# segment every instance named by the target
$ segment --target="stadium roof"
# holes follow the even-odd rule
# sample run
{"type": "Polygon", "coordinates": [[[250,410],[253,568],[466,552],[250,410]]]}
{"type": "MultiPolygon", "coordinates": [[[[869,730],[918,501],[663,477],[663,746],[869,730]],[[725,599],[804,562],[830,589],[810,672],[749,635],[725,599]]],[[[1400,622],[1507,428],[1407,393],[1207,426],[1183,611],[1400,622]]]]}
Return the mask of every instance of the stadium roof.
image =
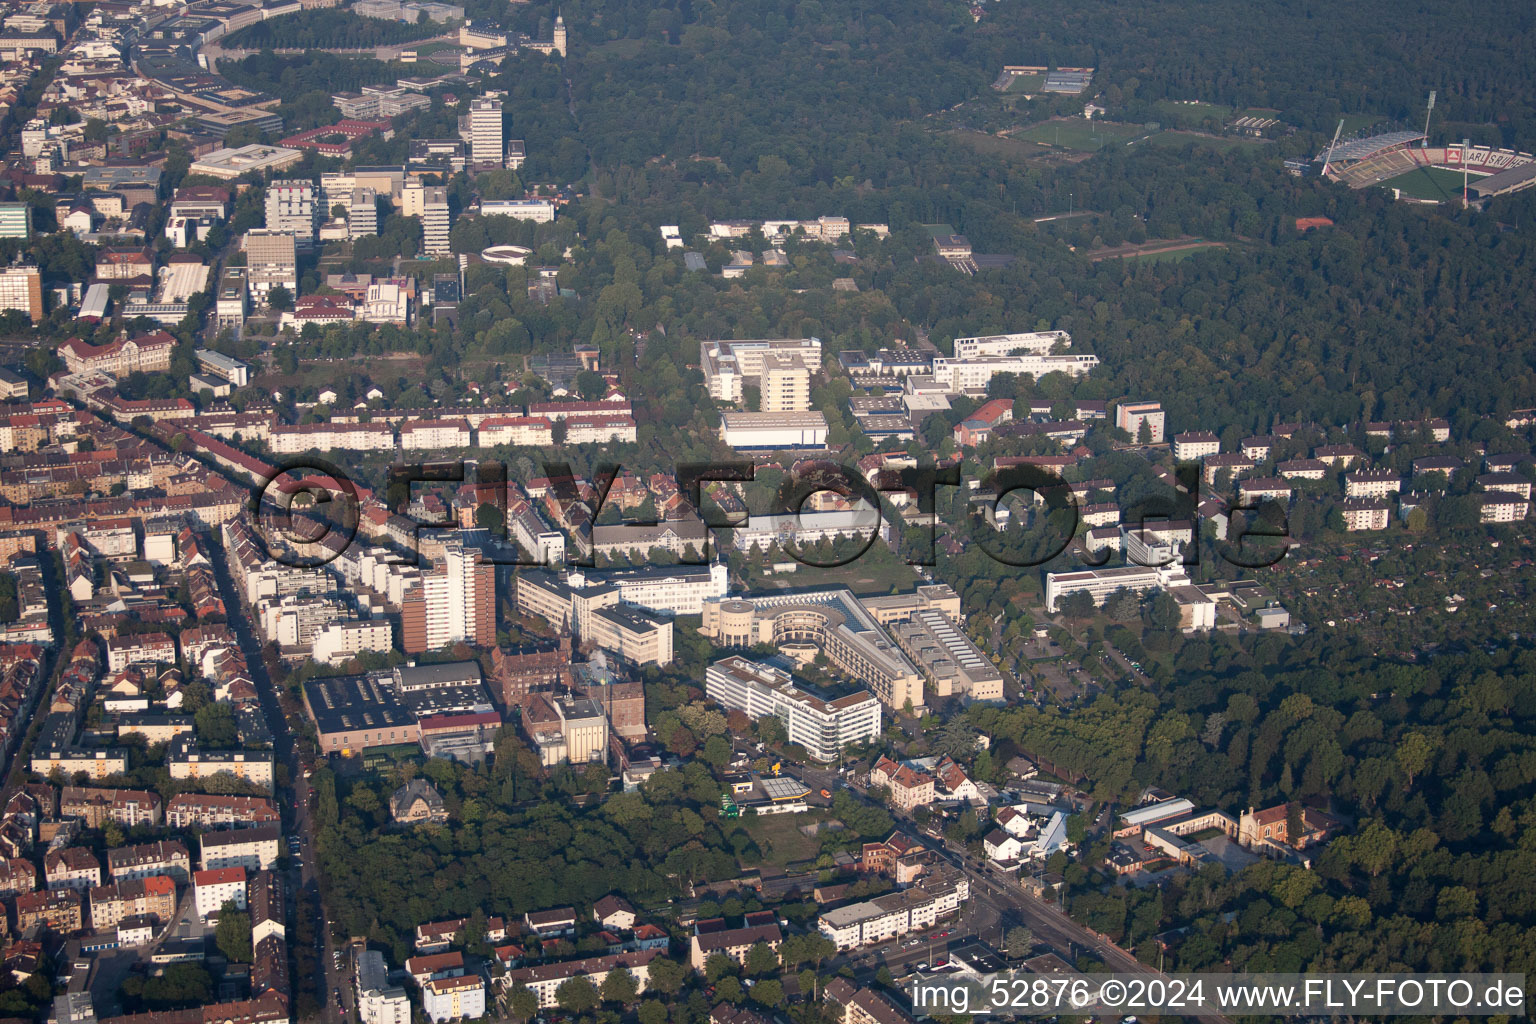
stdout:
{"type": "MultiPolygon", "coordinates": [[[[1363,160],[1380,152],[1426,138],[1423,134],[1410,131],[1398,131],[1345,142],[1334,147],[1330,162],[1351,162],[1363,160]]],[[[1326,149],[1315,158],[1315,162],[1322,162],[1330,158],[1326,149]]]]}
{"type": "Polygon", "coordinates": [[[1526,163],[1474,181],[1469,186],[1471,191],[1481,197],[1485,197],[1522,190],[1536,185],[1536,163],[1526,163]]]}

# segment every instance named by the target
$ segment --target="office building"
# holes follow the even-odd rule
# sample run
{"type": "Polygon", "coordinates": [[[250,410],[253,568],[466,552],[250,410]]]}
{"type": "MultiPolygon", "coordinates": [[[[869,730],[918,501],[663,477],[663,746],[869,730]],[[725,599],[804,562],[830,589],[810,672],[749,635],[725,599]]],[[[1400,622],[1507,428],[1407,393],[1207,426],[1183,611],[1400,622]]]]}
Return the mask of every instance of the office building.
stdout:
{"type": "Polygon", "coordinates": [[[451,256],[450,235],[452,220],[446,189],[439,187],[429,187],[423,190],[422,202],[423,252],[430,256],[451,256]]]}
{"type": "Polygon", "coordinates": [[[26,239],[31,235],[32,225],[30,208],[27,204],[19,202],[0,203],[0,238],[15,238],[26,239]]]}
{"type": "Polygon", "coordinates": [[[0,310],[15,310],[26,313],[35,324],[41,320],[44,312],[40,270],[35,266],[17,264],[0,270],[0,310]]]}
{"type": "Polygon", "coordinates": [[[266,226],[269,231],[279,231],[291,233],[303,243],[313,242],[317,221],[317,190],[314,182],[307,180],[274,180],[268,187],[265,203],[266,226]]]}
{"type": "Polygon", "coordinates": [[[272,288],[281,286],[287,289],[292,297],[297,296],[297,281],[296,238],[292,233],[267,229],[258,229],[245,233],[243,246],[247,259],[246,276],[248,290],[253,300],[264,305],[272,288]]]}
{"type": "Polygon", "coordinates": [[[768,715],[781,719],[790,742],[803,745],[811,756],[823,762],[834,760],[846,746],[875,739],[882,734],[880,702],[866,690],[829,701],[805,689],[783,668],[733,655],[709,666],[706,671],[706,695],[729,710],[740,710],[755,720],[768,715]]]}
{"type": "Polygon", "coordinates": [[[238,330],[243,324],[247,310],[247,276],[245,267],[226,267],[221,275],[216,293],[215,304],[215,317],[218,328],[233,327],[238,330]]]}
{"type": "Polygon", "coordinates": [[[444,551],[432,569],[422,573],[420,580],[406,591],[402,605],[402,643],[406,653],[419,653],[462,642],[489,647],[496,642],[495,570],[493,565],[482,561],[480,553],[472,549],[466,550],[460,538],[452,538],[444,543],[444,551]]]}
{"type": "Polygon", "coordinates": [[[699,632],[719,646],[749,648],[761,643],[774,645],[784,654],[807,663],[823,653],[836,668],[864,684],[890,709],[921,709],[925,706],[923,678],[917,667],[890,638],[877,619],[846,587],[829,588],[740,598],[718,598],[705,602],[699,632]]]}
{"type": "Polygon", "coordinates": [[[378,234],[378,216],[375,190],[364,188],[357,188],[350,193],[348,219],[348,227],[349,239],[378,234]]]}
{"type": "Polygon", "coordinates": [[[717,401],[744,405],[744,387],[758,386],[763,396],[762,411],[804,411],[809,409],[809,377],[820,370],[822,356],[820,339],[812,337],[793,339],[713,340],[700,342],[700,364],[710,396],[717,401]],[[770,387],[764,381],[765,364],[772,362],[776,377],[773,390],[788,389],[788,394],[774,399],[776,405],[771,410],[768,404],[770,387]],[[799,377],[796,368],[804,372],[805,392],[802,405],[778,405],[782,401],[800,402],[799,377]]]}
{"type": "Polygon", "coordinates": [[[512,200],[484,200],[480,206],[480,214],[485,217],[504,216],[541,223],[548,223],[554,221],[556,213],[555,204],[549,199],[532,198],[512,200]]]}
{"type": "Polygon", "coordinates": [[[810,390],[810,370],[801,359],[780,353],[769,353],[764,356],[760,381],[760,410],[765,413],[794,412],[808,411],[811,407],[810,390]]]}
{"type": "Polygon", "coordinates": [[[504,130],[502,101],[497,98],[479,98],[470,103],[471,159],[475,169],[502,168],[505,159],[504,130]]]}

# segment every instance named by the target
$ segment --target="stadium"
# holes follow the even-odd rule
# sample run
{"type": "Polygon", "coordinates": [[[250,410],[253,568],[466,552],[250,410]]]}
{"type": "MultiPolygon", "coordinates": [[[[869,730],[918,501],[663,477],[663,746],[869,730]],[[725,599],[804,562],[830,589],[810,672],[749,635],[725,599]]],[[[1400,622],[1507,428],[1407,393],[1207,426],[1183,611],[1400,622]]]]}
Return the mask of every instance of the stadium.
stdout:
{"type": "Polygon", "coordinates": [[[1397,131],[1334,144],[1315,158],[1325,176],[1356,189],[1379,186],[1391,189],[1395,197],[1404,201],[1430,203],[1463,201],[1478,202],[1536,186],[1536,157],[1530,153],[1457,143],[1443,146],[1429,146],[1425,135],[1409,131],[1397,131]]]}

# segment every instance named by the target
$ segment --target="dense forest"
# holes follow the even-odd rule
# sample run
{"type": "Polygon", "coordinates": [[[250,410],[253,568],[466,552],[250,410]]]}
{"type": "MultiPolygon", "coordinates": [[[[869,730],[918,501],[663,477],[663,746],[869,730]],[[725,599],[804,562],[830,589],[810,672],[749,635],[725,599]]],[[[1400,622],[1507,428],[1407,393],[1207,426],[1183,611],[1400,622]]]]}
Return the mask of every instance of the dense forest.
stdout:
{"type": "Polygon", "coordinates": [[[430,38],[450,32],[449,26],[431,22],[412,23],[365,17],[341,9],[320,8],[306,10],[253,24],[230,34],[221,43],[228,49],[303,48],[316,47],[347,48],[365,48],[430,38]]]}
{"type": "Polygon", "coordinates": [[[1156,694],[1132,691],[1106,696],[1069,714],[1033,708],[973,711],[972,720],[985,731],[1089,776],[1096,797],[1124,801],[1154,783],[1231,812],[1293,800],[1348,815],[1343,836],[1329,845],[1312,872],[1265,861],[1231,877],[1218,867],[1175,880],[1163,889],[1103,889],[1094,854],[1066,868],[1073,914],[1156,961],[1154,935],[1176,929],[1169,969],[1308,970],[1529,970],[1536,961],[1536,906],[1524,881],[1536,867],[1536,739],[1536,657],[1527,651],[1451,656],[1416,664],[1383,662],[1372,651],[1343,641],[1311,641],[1293,646],[1272,637],[1246,649],[1219,638],[1185,641],[1177,650],[1178,681],[1156,694]]]}

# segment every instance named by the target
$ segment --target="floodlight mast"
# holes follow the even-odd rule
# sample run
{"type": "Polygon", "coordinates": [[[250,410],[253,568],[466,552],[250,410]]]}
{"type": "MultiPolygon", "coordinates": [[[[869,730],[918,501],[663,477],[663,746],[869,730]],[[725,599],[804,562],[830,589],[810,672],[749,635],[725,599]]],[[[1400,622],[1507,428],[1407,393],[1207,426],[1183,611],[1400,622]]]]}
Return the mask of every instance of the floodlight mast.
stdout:
{"type": "Polygon", "coordinates": [[[1335,134],[1327,152],[1321,174],[1326,178],[1331,163],[1332,155],[1336,146],[1344,124],[1344,119],[1340,118],[1335,134]]]}

